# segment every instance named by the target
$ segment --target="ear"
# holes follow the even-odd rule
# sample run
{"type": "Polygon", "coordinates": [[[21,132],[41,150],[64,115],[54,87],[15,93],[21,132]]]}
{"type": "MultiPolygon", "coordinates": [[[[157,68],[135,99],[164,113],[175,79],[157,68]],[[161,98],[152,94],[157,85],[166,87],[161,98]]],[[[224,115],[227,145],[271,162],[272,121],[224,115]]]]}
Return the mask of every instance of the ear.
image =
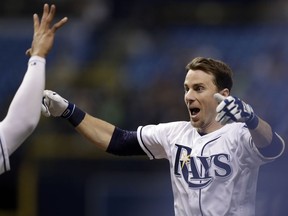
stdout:
{"type": "Polygon", "coordinates": [[[228,88],[224,88],[226,89],[221,90],[219,93],[225,97],[228,97],[230,94],[230,92],[228,88]]]}

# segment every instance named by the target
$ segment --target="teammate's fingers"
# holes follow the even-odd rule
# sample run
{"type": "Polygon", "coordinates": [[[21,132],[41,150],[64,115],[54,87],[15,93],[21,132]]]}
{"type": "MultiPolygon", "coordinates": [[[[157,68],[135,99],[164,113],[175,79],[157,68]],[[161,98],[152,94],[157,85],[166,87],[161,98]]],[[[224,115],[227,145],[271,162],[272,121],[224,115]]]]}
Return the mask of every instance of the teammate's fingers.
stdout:
{"type": "Polygon", "coordinates": [[[37,14],[33,14],[34,29],[34,33],[35,32],[38,30],[40,23],[39,18],[37,14]]]}
{"type": "Polygon", "coordinates": [[[218,103],[222,102],[225,98],[224,96],[219,93],[215,93],[214,96],[214,97],[218,103]]]}
{"type": "Polygon", "coordinates": [[[47,17],[48,25],[50,24],[54,17],[56,9],[56,7],[53,3],[50,8],[50,9],[49,13],[47,17]]]}
{"type": "Polygon", "coordinates": [[[45,20],[47,17],[49,13],[49,6],[46,2],[43,7],[43,13],[41,19],[41,20],[45,20]]]}
{"type": "Polygon", "coordinates": [[[68,20],[68,19],[69,18],[65,17],[60,20],[60,21],[53,25],[53,27],[51,29],[52,32],[55,33],[57,29],[58,29],[64,25],[68,20]]]}

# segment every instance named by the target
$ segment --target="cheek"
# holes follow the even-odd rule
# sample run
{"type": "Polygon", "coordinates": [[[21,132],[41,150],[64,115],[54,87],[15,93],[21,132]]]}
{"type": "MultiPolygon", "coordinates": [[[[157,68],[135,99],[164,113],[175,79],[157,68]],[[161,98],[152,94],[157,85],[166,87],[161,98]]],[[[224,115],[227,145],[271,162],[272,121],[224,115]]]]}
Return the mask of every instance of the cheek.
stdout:
{"type": "Polygon", "coordinates": [[[211,113],[211,114],[214,113],[212,114],[216,113],[217,102],[213,100],[208,100],[210,101],[205,101],[205,108],[206,112],[209,112],[206,114],[211,113]]]}

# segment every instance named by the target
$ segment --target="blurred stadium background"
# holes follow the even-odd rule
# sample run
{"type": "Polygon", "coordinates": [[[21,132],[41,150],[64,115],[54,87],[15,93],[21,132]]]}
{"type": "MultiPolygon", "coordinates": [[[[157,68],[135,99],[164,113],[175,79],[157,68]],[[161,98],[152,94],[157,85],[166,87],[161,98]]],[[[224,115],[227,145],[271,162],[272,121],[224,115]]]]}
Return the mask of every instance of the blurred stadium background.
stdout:
{"type": "MultiPolygon", "coordinates": [[[[286,110],[288,106],[287,68],[288,64],[288,2],[284,0],[214,0],[209,1],[191,0],[122,0],[58,0],[52,1],[20,0],[3,0],[0,9],[0,46],[2,53],[0,57],[1,78],[0,83],[1,96],[0,115],[2,119],[5,115],[9,104],[25,73],[28,58],[24,54],[31,44],[33,29],[32,13],[42,14],[43,3],[55,3],[57,7],[57,17],[68,16],[70,20],[66,26],[57,33],[54,47],[47,60],[47,89],[53,89],[91,114],[113,123],[125,129],[135,129],[140,125],[178,120],[187,120],[187,113],[183,100],[183,82],[186,64],[194,57],[199,56],[213,57],[227,62],[234,71],[235,83],[232,93],[242,98],[253,106],[258,114],[270,122],[284,139],[288,141],[288,116],[286,110]]],[[[166,161],[150,161],[143,157],[118,158],[102,152],[78,135],[68,123],[63,120],[42,118],[34,134],[11,157],[12,170],[0,177],[0,216],[56,216],[60,215],[107,216],[114,215],[137,216],[173,215],[173,204],[168,165],[166,161]]],[[[262,167],[260,172],[257,199],[257,216],[284,216],[288,213],[287,150],[283,157],[273,163],[262,167]]]]}

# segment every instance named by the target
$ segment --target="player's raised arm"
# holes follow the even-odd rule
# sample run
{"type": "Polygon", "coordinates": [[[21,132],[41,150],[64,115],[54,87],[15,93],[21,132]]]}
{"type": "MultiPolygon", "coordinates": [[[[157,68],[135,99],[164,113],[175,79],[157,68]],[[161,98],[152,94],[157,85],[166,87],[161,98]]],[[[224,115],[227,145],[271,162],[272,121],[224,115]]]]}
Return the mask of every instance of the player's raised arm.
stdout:
{"type": "Polygon", "coordinates": [[[214,95],[219,104],[216,110],[217,113],[216,120],[217,121],[224,125],[225,124],[235,122],[244,122],[249,130],[251,134],[253,140],[257,148],[262,149],[268,147],[273,148],[277,155],[277,150],[279,151],[278,154],[285,149],[282,147],[285,145],[284,142],[280,136],[274,132],[269,124],[258,116],[256,115],[251,106],[240,99],[236,97],[231,96],[225,97],[218,93],[214,95]]]}
{"type": "Polygon", "coordinates": [[[45,82],[45,71],[46,57],[53,45],[56,30],[63,26],[67,21],[66,17],[62,19],[53,25],[52,24],[55,14],[56,7],[53,5],[44,4],[41,21],[36,13],[33,15],[34,27],[34,34],[31,48],[26,51],[26,54],[30,56],[27,70],[22,82],[15,95],[9,107],[7,115],[0,124],[1,137],[2,145],[7,146],[6,155],[12,154],[27,137],[33,132],[39,121],[41,110],[41,103],[45,82]]]}

